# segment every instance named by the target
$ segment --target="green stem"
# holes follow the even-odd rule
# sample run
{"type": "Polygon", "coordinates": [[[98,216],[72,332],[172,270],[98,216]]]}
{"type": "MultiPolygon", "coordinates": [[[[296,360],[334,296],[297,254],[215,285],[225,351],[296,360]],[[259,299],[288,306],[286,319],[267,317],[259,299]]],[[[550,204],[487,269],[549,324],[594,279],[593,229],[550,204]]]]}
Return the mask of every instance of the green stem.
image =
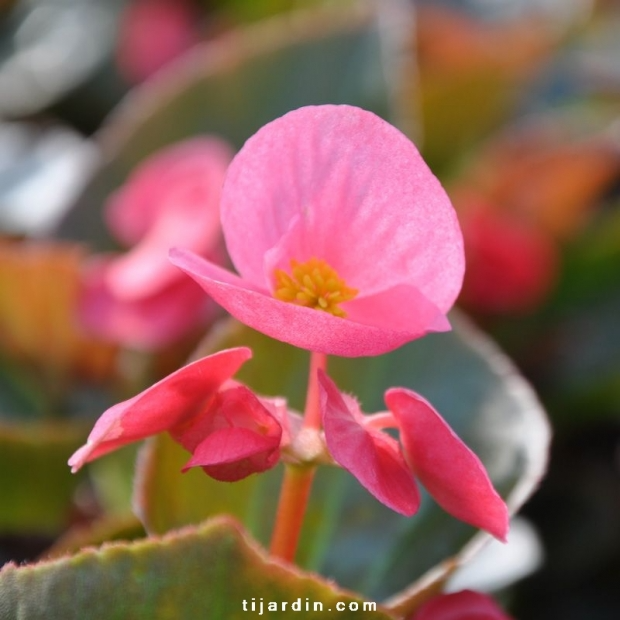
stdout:
{"type": "MultiPolygon", "coordinates": [[[[284,474],[272,537],[270,551],[271,555],[290,562],[294,560],[306,510],[316,467],[311,465],[287,465],[284,474]]],[[[317,373],[318,369],[326,370],[327,358],[325,354],[312,352],[310,363],[308,387],[303,425],[304,429],[320,430],[321,420],[318,377],[317,373]]]]}

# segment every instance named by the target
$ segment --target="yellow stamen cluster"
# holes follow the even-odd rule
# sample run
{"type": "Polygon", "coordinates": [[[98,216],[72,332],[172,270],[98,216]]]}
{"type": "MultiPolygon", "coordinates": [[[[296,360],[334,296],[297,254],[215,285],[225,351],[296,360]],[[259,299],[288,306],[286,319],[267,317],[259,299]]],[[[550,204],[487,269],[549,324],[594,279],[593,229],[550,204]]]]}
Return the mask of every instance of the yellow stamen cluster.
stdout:
{"type": "Polygon", "coordinates": [[[333,268],[323,260],[314,257],[303,263],[291,259],[291,268],[292,276],[280,269],[275,269],[275,289],[274,296],[280,300],[327,312],[339,317],[346,317],[346,313],[338,305],[354,298],[359,290],[348,287],[333,268]]]}

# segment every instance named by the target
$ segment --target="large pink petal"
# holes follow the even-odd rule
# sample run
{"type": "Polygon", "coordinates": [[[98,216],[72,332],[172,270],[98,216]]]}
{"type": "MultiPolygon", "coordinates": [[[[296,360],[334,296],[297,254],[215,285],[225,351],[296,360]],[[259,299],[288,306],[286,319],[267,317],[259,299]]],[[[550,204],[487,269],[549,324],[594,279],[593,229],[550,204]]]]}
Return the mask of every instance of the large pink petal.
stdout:
{"type": "Polygon", "coordinates": [[[324,312],[277,300],[265,292],[256,289],[249,283],[235,275],[187,251],[174,248],[170,253],[170,261],[196,280],[211,297],[241,322],[269,336],[308,350],[347,357],[377,355],[390,351],[431,330],[436,331],[446,327],[440,315],[436,322],[419,331],[407,331],[388,325],[380,326],[360,323],[324,312]]]}
{"type": "Polygon", "coordinates": [[[347,405],[335,384],[325,373],[319,370],[320,398],[326,444],[334,460],[347,470],[376,498],[385,505],[399,513],[410,516],[417,512],[420,501],[419,493],[412,475],[399,449],[398,442],[383,432],[367,429],[347,405]]]}
{"type": "Polygon", "coordinates": [[[442,508],[457,518],[489,532],[498,539],[505,541],[509,527],[507,507],[494,488],[481,461],[456,435],[448,425],[427,401],[412,391],[402,388],[392,388],[386,392],[385,399],[387,405],[398,421],[401,437],[409,463],[419,480],[442,508]]]}
{"type": "Polygon", "coordinates": [[[207,297],[199,286],[176,271],[176,280],[153,294],[132,300],[117,297],[107,284],[106,275],[113,260],[103,259],[94,261],[85,269],[82,279],[78,308],[81,322],[86,329],[101,338],[135,349],[150,350],[162,347],[174,342],[214,316],[217,305],[207,297]]]}
{"type": "Polygon", "coordinates": [[[349,106],[306,106],[289,113],[265,126],[249,139],[230,165],[222,196],[222,226],[231,258],[240,274],[260,288],[271,289],[274,268],[290,269],[289,259],[304,261],[312,257],[325,259],[351,287],[360,289],[361,294],[371,294],[398,284],[412,284],[445,314],[460,289],[464,267],[462,239],[457,219],[446,193],[421,158],[413,144],[399,131],[372,113],[349,106]]]}
{"type": "Polygon", "coordinates": [[[115,405],[103,413],[96,423],[88,438],[86,445],[79,449],[69,460],[72,471],[76,471],[86,463],[122,446],[168,430],[173,431],[191,422],[192,418],[202,412],[222,384],[233,376],[243,363],[251,357],[251,349],[243,347],[222,351],[194,362],[178,370],[129,400],[115,405]]]}
{"type": "Polygon", "coordinates": [[[459,592],[437,596],[421,606],[418,612],[414,615],[413,620],[512,620],[490,596],[470,590],[464,590],[459,592]]]}

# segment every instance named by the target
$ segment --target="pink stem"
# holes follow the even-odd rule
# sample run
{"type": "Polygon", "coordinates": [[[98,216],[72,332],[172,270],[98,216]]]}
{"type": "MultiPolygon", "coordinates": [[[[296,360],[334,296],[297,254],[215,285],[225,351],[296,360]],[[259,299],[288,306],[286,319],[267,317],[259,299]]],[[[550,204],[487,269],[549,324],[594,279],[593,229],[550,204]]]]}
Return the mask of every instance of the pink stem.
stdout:
{"type": "Polygon", "coordinates": [[[327,355],[323,353],[311,352],[307,397],[306,400],[303,424],[304,428],[309,428],[319,430],[321,427],[321,418],[319,392],[318,369],[326,370],[327,366],[327,355]]]}
{"type": "Polygon", "coordinates": [[[287,465],[285,470],[276,517],[276,521],[272,537],[270,550],[271,555],[289,562],[294,562],[295,556],[315,471],[315,467],[303,467],[287,465]]]}
{"type": "MultiPolygon", "coordinates": [[[[294,561],[316,467],[305,465],[287,465],[285,469],[271,542],[270,551],[271,555],[290,562],[294,561]]],[[[321,369],[325,370],[327,365],[327,354],[311,352],[307,397],[303,424],[303,428],[317,430],[321,429],[321,419],[318,377],[317,370],[321,369]]]]}

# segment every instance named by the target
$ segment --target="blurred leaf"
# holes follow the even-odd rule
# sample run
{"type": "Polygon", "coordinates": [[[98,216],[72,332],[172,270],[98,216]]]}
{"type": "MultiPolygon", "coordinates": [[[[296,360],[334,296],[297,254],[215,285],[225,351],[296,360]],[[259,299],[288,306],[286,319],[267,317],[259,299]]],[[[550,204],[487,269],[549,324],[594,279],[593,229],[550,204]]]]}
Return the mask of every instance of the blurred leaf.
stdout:
{"type": "Polygon", "coordinates": [[[326,611],[336,610],[336,603],[358,602],[354,610],[338,611],[337,618],[372,618],[388,620],[391,616],[381,611],[363,611],[363,601],[345,592],[337,590],[330,583],[281,563],[271,562],[229,518],[211,521],[198,529],[190,529],[159,539],[126,544],[110,544],[99,550],[86,551],[69,558],[23,567],[8,564],[0,573],[0,615],[4,618],[26,617],[30,620],[76,619],[107,620],[131,618],[149,620],[210,618],[231,620],[247,618],[253,600],[264,603],[264,613],[280,618],[299,618],[299,612],[290,607],[298,600],[305,618],[324,618],[326,611]],[[276,614],[266,610],[268,602],[287,602],[287,609],[276,614]],[[313,611],[314,602],[323,602],[324,611],[313,611]],[[304,608],[307,600],[309,611],[304,608]]]}
{"type": "Polygon", "coordinates": [[[421,112],[425,140],[423,154],[433,170],[453,167],[467,150],[499,126],[510,116],[523,92],[524,85],[550,51],[560,32],[542,20],[526,15],[511,19],[494,21],[476,18],[461,11],[426,4],[421,6],[418,15],[421,112]]]}
{"type": "Polygon", "coordinates": [[[82,477],[68,474],[67,459],[83,442],[84,428],[60,424],[35,423],[21,426],[0,424],[0,485],[1,491],[0,514],[0,531],[4,533],[19,533],[54,534],[67,525],[72,507],[73,494],[82,477]]]}
{"type": "Polygon", "coordinates": [[[0,231],[14,235],[35,236],[39,237],[52,229],[76,195],[93,168],[97,155],[94,145],[75,131],[60,125],[49,125],[30,123],[0,122],[0,201],[2,205],[0,212],[0,231]]]}
{"type": "Polygon", "coordinates": [[[46,242],[0,242],[0,349],[5,356],[26,362],[37,368],[48,382],[50,389],[60,393],[71,375],[101,381],[111,373],[116,347],[94,340],[81,331],[76,323],[76,309],[79,286],[80,269],[85,256],[84,249],[74,244],[46,242]]]}
{"type": "MultiPolygon", "coordinates": [[[[358,395],[367,413],[385,409],[382,399],[385,388],[398,385],[416,389],[433,403],[462,438],[475,450],[484,462],[496,486],[514,512],[533,491],[545,469],[549,432],[542,410],[527,385],[489,341],[456,315],[454,332],[424,338],[382,357],[330,360],[330,373],[342,389],[358,395]]],[[[402,518],[375,501],[347,472],[336,468],[319,469],[297,559],[301,565],[333,578],[342,586],[363,592],[366,596],[385,597],[415,581],[436,564],[461,552],[440,570],[436,580],[444,579],[456,565],[468,557],[489,538],[487,534],[474,535],[475,530],[446,514],[427,497],[419,513],[411,519],[402,518]]],[[[156,532],[225,511],[242,518],[259,541],[267,544],[277,497],[277,471],[249,478],[241,484],[217,483],[196,470],[194,479],[178,473],[188,456],[166,439],[158,439],[155,445],[170,462],[159,461],[155,453],[147,457],[150,469],[142,468],[138,488],[147,523],[156,523],[156,532]]],[[[238,378],[265,395],[286,395],[294,408],[301,409],[307,376],[307,353],[253,331],[231,320],[213,333],[199,353],[243,344],[252,348],[255,356],[240,372],[238,378]]]]}
{"type": "Polygon", "coordinates": [[[60,236],[85,239],[104,247],[112,246],[99,217],[95,217],[108,195],[125,180],[129,172],[148,155],[169,144],[200,133],[213,133],[228,140],[237,148],[264,124],[295,108],[309,104],[346,103],[360,106],[392,120],[396,86],[393,82],[408,61],[405,45],[412,31],[408,29],[410,8],[395,0],[347,3],[336,8],[300,12],[276,17],[229,33],[219,39],[195,48],[192,52],[170,65],[147,83],[131,92],[100,132],[99,139],[105,163],[89,184],[59,229],[60,236]]]}
{"type": "Polygon", "coordinates": [[[118,0],[104,2],[99,0],[30,0],[17,2],[11,11],[3,18],[0,45],[0,117],[9,118],[24,117],[41,111],[57,101],[86,80],[102,63],[111,50],[114,39],[115,17],[118,0]]]}
{"type": "MultiPolygon", "coordinates": [[[[97,501],[106,515],[125,516],[131,513],[132,505],[133,483],[138,449],[137,445],[133,444],[124,447],[120,450],[116,451],[108,458],[94,461],[88,464],[88,473],[96,495],[97,501]]],[[[115,403],[109,403],[104,409],[110,406],[115,403]]]]}
{"type": "MultiPolygon", "coordinates": [[[[247,22],[254,21],[285,12],[319,4],[325,0],[263,0],[260,2],[247,2],[247,0],[212,0],[208,4],[220,12],[227,18],[235,22],[247,22]]],[[[207,1],[202,0],[204,4],[207,1]]]]}
{"type": "Polygon", "coordinates": [[[500,325],[496,332],[511,350],[518,352],[521,362],[536,379],[553,416],[554,425],[558,428],[578,424],[592,424],[596,418],[617,418],[620,405],[620,333],[616,327],[620,313],[620,291],[617,286],[620,269],[620,204],[616,199],[593,215],[587,228],[566,247],[562,274],[557,291],[543,309],[523,323],[500,325]]]}
{"type": "Polygon", "coordinates": [[[139,459],[135,483],[134,506],[149,533],[161,534],[187,524],[196,524],[208,517],[224,513],[233,515],[244,522],[249,531],[260,540],[267,542],[269,533],[268,529],[273,513],[273,505],[279,489],[279,472],[270,472],[266,475],[252,476],[233,484],[219,482],[205,475],[201,468],[194,468],[181,475],[181,469],[189,459],[190,455],[165,434],[152,439],[143,447],[139,459]],[[264,515],[266,509],[270,514],[264,515]]]}
{"type": "Polygon", "coordinates": [[[584,109],[580,108],[570,113],[566,111],[534,116],[510,126],[487,143],[451,189],[458,207],[467,207],[473,200],[510,213],[535,226],[551,237],[563,240],[573,238],[585,228],[597,203],[620,177],[620,153],[614,140],[612,128],[617,115],[609,116],[601,110],[588,120],[584,109]]]}
{"type": "Polygon", "coordinates": [[[450,591],[458,591],[464,589],[471,589],[486,592],[498,592],[540,569],[543,564],[544,555],[543,546],[537,531],[528,520],[520,516],[515,516],[511,522],[510,534],[506,545],[497,540],[490,541],[473,559],[462,566],[450,577],[448,586],[450,591]]]}
{"type": "Polygon", "coordinates": [[[34,373],[6,359],[0,358],[0,420],[15,419],[31,419],[41,417],[45,412],[46,408],[45,399],[40,386],[34,373]]]}
{"type": "Polygon", "coordinates": [[[563,278],[554,301],[557,306],[562,306],[566,308],[580,306],[584,309],[588,304],[606,297],[618,287],[618,272],[620,265],[620,199],[610,204],[608,210],[601,210],[592,216],[589,224],[575,240],[567,247],[563,278]]]}

